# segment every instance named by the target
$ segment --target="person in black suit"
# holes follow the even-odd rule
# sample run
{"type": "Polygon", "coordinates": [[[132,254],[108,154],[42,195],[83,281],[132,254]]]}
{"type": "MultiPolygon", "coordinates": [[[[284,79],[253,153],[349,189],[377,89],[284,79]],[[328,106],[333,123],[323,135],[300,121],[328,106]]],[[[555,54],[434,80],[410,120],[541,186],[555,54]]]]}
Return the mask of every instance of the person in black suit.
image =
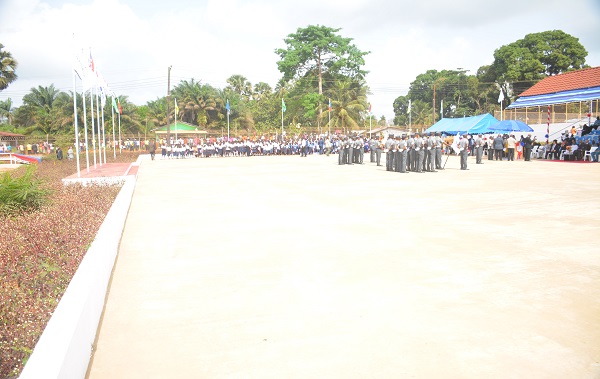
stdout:
{"type": "Polygon", "coordinates": [[[531,134],[528,135],[528,136],[523,139],[524,147],[524,160],[526,161],[530,161],[531,156],[532,146],[533,142],[531,138],[531,134]]]}

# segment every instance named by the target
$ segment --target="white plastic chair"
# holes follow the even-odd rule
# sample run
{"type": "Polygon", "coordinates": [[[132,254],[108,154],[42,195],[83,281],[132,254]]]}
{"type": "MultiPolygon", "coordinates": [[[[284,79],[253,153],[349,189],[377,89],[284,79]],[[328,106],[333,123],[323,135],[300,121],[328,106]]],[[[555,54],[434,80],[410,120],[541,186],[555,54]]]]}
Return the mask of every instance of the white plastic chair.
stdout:
{"type": "Polygon", "coordinates": [[[597,146],[593,146],[589,151],[586,151],[583,157],[583,161],[585,161],[587,156],[587,159],[588,157],[590,161],[592,161],[592,157],[591,154],[595,152],[598,148],[597,146]]]}

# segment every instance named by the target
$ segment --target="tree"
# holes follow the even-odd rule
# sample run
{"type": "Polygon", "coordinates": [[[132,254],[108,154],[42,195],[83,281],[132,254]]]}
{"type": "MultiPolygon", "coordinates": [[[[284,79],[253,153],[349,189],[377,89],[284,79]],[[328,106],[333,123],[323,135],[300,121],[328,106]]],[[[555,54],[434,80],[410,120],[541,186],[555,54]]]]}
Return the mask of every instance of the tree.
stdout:
{"type": "Polygon", "coordinates": [[[54,109],[55,102],[61,92],[52,84],[47,87],[39,86],[36,88],[31,88],[31,92],[23,97],[23,112],[33,123],[33,127],[31,131],[38,130],[45,134],[49,134],[55,131],[56,122],[54,122],[57,115],[54,109]]]}
{"type": "Polygon", "coordinates": [[[506,97],[511,90],[516,97],[521,93],[546,76],[554,75],[585,67],[585,58],[588,54],[585,48],[579,43],[578,39],[559,30],[528,34],[524,38],[498,48],[494,53],[494,62],[486,71],[486,77],[501,85],[506,97]]]}
{"type": "Polygon", "coordinates": [[[11,53],[7,51],[3,51],[4,45],[0,42],[0,92],[9,86],[8,85],[17,79],[17,76],[15,72],[17,65],[17,61],[12,57],[11,53]]]}
{"type": "MultiPolygon", "coordinates": [[[[343,130],[350,129],[359,128],[361,116],[367,110],[366,94],[368,90],[364,83],[353,81],[348,79],[336,81],[335,86],[328,93],[332,100],[331,121],[328,127],[337,127],[343,130]]],[[[326,117],[324,112],[322,117],[326,117]]]]}
{"type": "Polygon", "coordinates": [[[367,72],[362,69],[365,63],[363,57],[369,53],[360,51],[355,45],[351,44],[352,38],[344,38],[337,34],[341,29],[317,25],[310,25],[305,28],[298,28],[297,32],[289,35],[283,40],[287,44],[285,49],[276,49],[275,53],[279,55],[281,59],[277,64],[279,71],[283,73],[285,80],[299,79],[312,72],[316,73],[318,80],[318,94],[323,95],[323,74],[328,73],[335,75],[340,75],[360,80],[364,79],[367,72]]]}
{"type": "Polygon", "coordinates": [[[4,101],[0,100],[0,120],[6,119],[7,124],[11,125],[12,123],[13,110],[11,98],[8,98],[8,99],[4,101]]]}
{"type": "Polygon", "coordinates": [[[252,87],[251,83],[247,79],[247,78],[242,75],[233,75],[226,80],[229,85],[228,88],[242,96],[248,98],[252,97],[252,87]]]}

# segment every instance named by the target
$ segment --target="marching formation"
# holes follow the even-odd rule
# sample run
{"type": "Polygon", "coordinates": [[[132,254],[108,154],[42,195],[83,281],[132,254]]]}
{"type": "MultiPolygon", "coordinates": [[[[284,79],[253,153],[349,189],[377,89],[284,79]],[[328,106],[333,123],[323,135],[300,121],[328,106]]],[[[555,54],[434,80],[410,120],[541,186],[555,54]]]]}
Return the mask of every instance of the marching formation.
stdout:
{"type": "MultiPolygon", "coordinates": [[[[461,170],[467,170],[468,144],[467,138],[462,138],[454,144],[450,144],[438,133],[425,134],[415,133],[411,135],[404,134],[400,135],[389,135],[385,141],[383,136],[378,139],[373,136],[368,142],[367,147],[370,151],[370,161],[381,167],[381,156],[385,153],[386,161],[386,171],[405,173],[412,172],[418,173],[443,171],[442,158],[444,149],[451,146],[461,157],[461,170]]],[[[361,136],[352,136],[343,138],[340,146],[338,164],[362,164],[364,151],[362,147],[364,143],[361,136]]],[[[483,149],[483,140],[479,137],[475,142],[478,159],[476,163],[480,163],[483,149]]]]}

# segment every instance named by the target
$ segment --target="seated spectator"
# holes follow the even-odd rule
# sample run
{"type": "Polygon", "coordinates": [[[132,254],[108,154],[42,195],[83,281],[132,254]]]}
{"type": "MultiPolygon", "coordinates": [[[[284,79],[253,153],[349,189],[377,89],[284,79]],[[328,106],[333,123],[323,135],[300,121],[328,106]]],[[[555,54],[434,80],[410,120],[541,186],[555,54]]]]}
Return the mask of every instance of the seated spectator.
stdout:
{"type": "Polygon", "coordinates": [[[600,116],[597,116],[597,118],[594,123],[593,126],[592,124],[594,130],[598,130],[598,127],[600,127],[600,116]]]}
{"type": "Polygon", "coordinates": [[[595,152],[591,153],[591,160],[594,161],[598,162],[600,153],[600,144],[598,143],[597,142],[594,146],[598,147],[595,152]]]}
{"type": "Polygon", "coordinates": [[[585,141],[583,141],[579,146],[579,147],[574,153],[576,159],[581,160],[582,160],[585,153],[587,151],[591,150],[591,145],[589,142],[585,141]]]}
{"type": "Polygon", "coordinates": [[[545,158],[548,159],[557,159],[560,151],[560,147],[561,147],[557,142],[557,140],[554,140],[547,148],[545,152],[545,158]]]}

